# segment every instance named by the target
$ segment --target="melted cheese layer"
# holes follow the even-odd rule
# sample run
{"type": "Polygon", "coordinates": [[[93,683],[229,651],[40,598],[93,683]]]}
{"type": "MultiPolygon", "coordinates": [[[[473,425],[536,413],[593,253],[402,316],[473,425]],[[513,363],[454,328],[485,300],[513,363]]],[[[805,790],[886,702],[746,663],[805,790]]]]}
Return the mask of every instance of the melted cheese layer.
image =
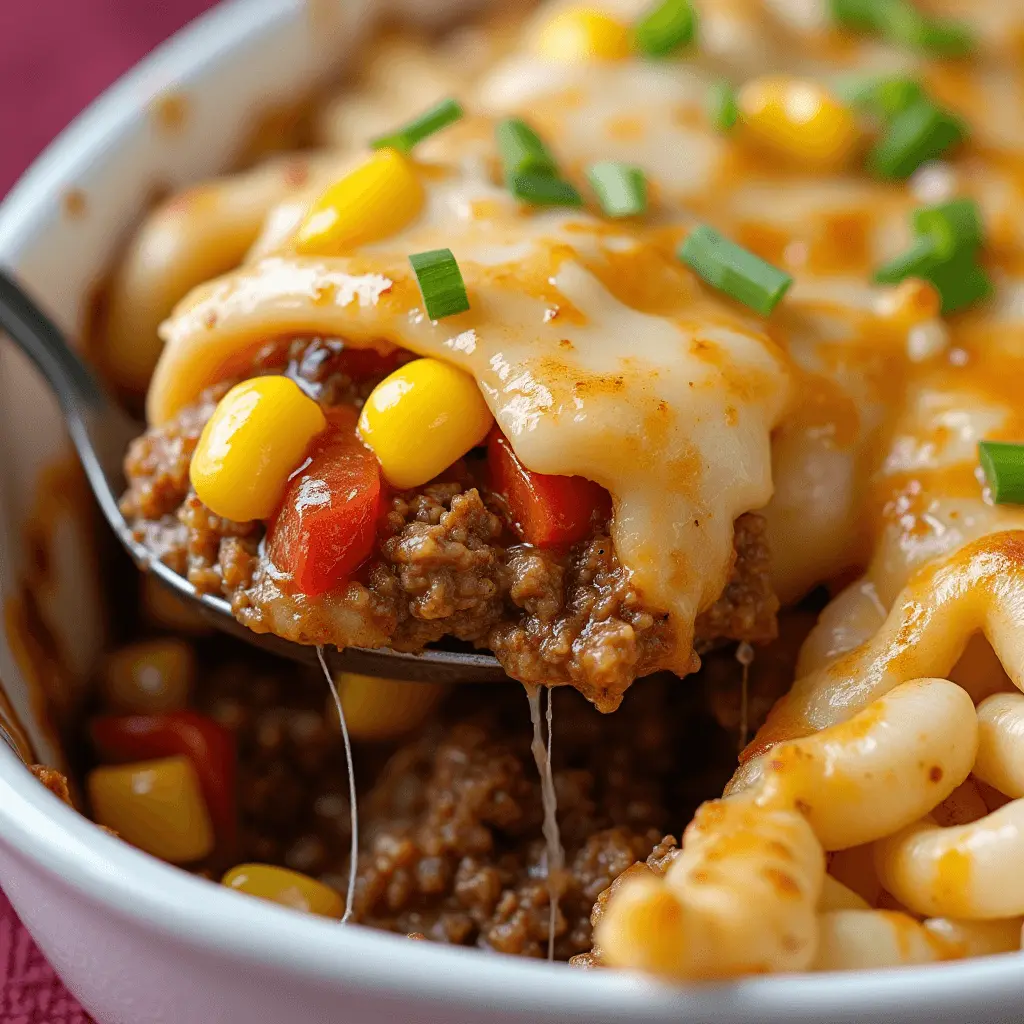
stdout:
{"type": "MultiPolygon", "coordinates": [[[[947,13],[973,20],[981,46],[973,60],[934,62],[874,39],[834,37],[823,0],[702,0],[700,46],[674,62],[552,63],[533,52],[535,26],[470,90],[477,112],[418,148],[429,198],[423,216],[402,233],[341,258],[297,258],[291,240],[307,208],[334,174],[351,164],[360,134],[351,116],[327,132],[345,143],[313,165],[306,191],[291,191],[268,215],[243,268],[189,295],[162,329],[167,345],[149,395],[150,419],[161,423],[216,379],[245,374],[256,348],[282,334],[335,333],[358,345],[398,346],[449,360],[473,374],[524,464],[538,471],[584,475],[608,487],[615,500],[614,535],[618,553],[650,607],[671,612],[685,654],[695,614],[718,597],[730,571],[732,520],[746,510],[764,508],[779,596],[792,601],[816,583],[876,559],[894,567],[873,595],[887,601],[929,549],[877,514],[878,494],[894,465],[902,487],[937,468],[950,417],[928,419],[911,466],[889,443],[912,396],[957,387],[983,349],[1019,352],[1024,318],[1020,277],[1024,239],[1016,212],[1024,198],[1024,131],[1006,112],[1024,92],[1024,75],[1007,54],[1024,31],[1024,15],[995,0],[936,3],[947,13]],[[709,84],[782,71],[828,82],[851,70],[918,74],[936,99],[969,119],[975,141],[953,161],[925,169],[906,184],[871,181],[858,167],[816,177],[710,129],[703,108],[709,84]],[[977,197],[986,223],[988,260],[1000,288],[995,302],[954,322],[900,327],[880,312],[887,291],[868,284],[873,267],[907,247],[909,210],[957,194],[977,197]],[[523,213],[498,185],[492,117],[523,115],[549,140],[563,170],[577,181],[592,160],[622,158],[645,168],[654,200],[645,224],[611,224],[581,212],[523,213]],[[671,255],[676,243],[697,219],[710,221],[744,245],[794,274],[796,284],[768,325],[705,291],[671,255]],[[472,310],[438,324],[427,322],[406,259],[409,252],[451,246],[467,280],[472,310]]],[[[406,54],[401,76],[378,68],[369,85],[389,101],[395,122],[422,109],[424,89],[440,89],[435,76],[420,89],[406,54]]],[[[965,448],[955,500],[971,504],[973,523],[1002,522],[1004,513],[989,514],[965,448]]],[[[974,387],[982,400],[1006,389],[997,367],[986,365],[974,387]]],[[[599,5],[628,20],[645,0],[605,0],[599,5]]],[[[1016,436],[1010,426],[980,419],[975,436],[1016,436]]],[[[942,547],[978,532],[947,529],[942,547]]],[[[540,21],[573,0],[560,0],[539,10],[540,21]]],[[[441,76],[458,84],[459,68],[441,76]]]]}
{"type": "Polygon", "coordinates": [[[286,254],[267,256],[192,293],[162,329],[167,345],[151,385],[148,409],[151,422],[164,422],[215,380],[245,372],[257,348],[269,337],[304,333],[338,335],[356,345],[394,344],[455,363],[475,376],[495,417],[525,465],[534,471],[588,477],[611,491],[615,510],[612,529],[617,551],[648,606],[670,613],[681,638],[679,671],[688,668],[694,618],[719,597],[731,569],[733,522],[741,513],[763,506],[771,494],[770,434],[781,418],[791,389],[788,359],[755,322],[701,292],[687,272],[650,241],[577,212],[524,215],[504,196],[463,169],[452,169],[431,188],[427,213],[403,234],[350,257],[319,259],[286,254]],[[405,254],[446,243],[454,247],[473,306],[469,312],[435,323],[427,319],[405,254]],[[647,266],[669,286],[656,313],[628,305],[607,283],[625,263],[647,266]]]}

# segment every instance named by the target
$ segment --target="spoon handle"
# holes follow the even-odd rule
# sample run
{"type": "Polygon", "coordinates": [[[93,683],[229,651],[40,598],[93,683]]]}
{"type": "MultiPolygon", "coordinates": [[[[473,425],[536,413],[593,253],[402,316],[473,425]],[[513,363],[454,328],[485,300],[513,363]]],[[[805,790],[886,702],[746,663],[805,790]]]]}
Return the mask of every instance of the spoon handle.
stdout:
{"type": "Polygon", "coordinates": [[[125,414],[111,398],[93,372],[68,343],[60,329],[44,314],[10,274],[0,268],[0,331],[6,332],[15,344],[38,368],[59,402],[72,441],[103,513],[123,543],[130,547],[133,542],[130,530],[118,508],[118,495],[123,487],[122,460],[129,440],[141,433],[142,427],[125,414]]]}
{"type": "MultiPolygon", "coordinates": [[[[235,620],[230,605],[221,595],[197,594],[191,583],[153,555],[136,536],[120,511],[117,497],[124,485],[122,461],[128,442],[145,428],[126,415],[107,393],[98,379],[70,346],[59,328],[41,311],[10,274],[0,268],[0,327],[39,369],[59,401],[73,443],[104,516],[137,565],[187,601],[197,605],[217,627],[267,651],[316,665],[316,648],[292,643],[271,634],[256,634],[235,620]]],[[[492,656],[473,652],[426,651],[421,656],[384,650],[345,649],[328,655],[332,668],[413,681],[490,682],[508,678],[492,656]]],[[[8,739],[0,727],[0,744],[8,739]]]]}
{"type": "Polygon", "coordinates": [[[51,387],[66,415],[77,418],[87,409],[100,409],[110,404],[105,392],[93,373],[66,341],[61,331],[37,306],[7,272],[0,270],[0,326],[39,369],[51,387]]]}

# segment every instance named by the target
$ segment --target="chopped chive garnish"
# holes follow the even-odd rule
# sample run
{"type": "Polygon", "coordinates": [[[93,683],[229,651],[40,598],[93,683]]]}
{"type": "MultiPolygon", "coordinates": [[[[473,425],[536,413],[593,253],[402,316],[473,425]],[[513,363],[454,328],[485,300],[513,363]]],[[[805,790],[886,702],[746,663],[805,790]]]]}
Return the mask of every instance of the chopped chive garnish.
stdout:
{"type": "Polygon", "coordinates": [[[992,493],[993,500],[998,504],[1024,504],[1024,445],[1010,442],[982,441],[978,444],[979,460],[992,493]]]}
{"type": "Polygon", "coordinates": [[[667,57],[679,49],[692,43],[696,36],[698,24],[697,14],[689,0],[662,0],[647,11],[633,26],[633,37],[636,50],[649,57],[658,58],[667,57]]]}
{"type": "Polygon", "coordinates": [[[729,81],[721,80],[711,85],[708,95],[708,113],[711,124],[719,132],[726,133],[734,129],[739,117],[739,109],[737,101],[736,91],[729,81]]]}
{"type": "Polygon", "coordinates": [[[837,94],[848,103],[885,120],[889,119],[901,113],[914,104],[926,98],[924,90],[919,81],[899,75],[884,75],[880,76],[853,76],[838,80],[835,87],[837,94]]]}
{"type": "Polygon", "coordinates": [[[927,279],[935,286],[942,300],[941,311],[943,315],[955,313],[989,297],[994,292],[991,280],[983,268],[977,262],[974,253],[964,253],[937,265],[928,272],[927,279]]]}
{"type": "Polygon", "coordinates": [[[880,283],[895,284],[909,277],[917,277],[929,281],[940,294],[942,314],[949,314],[959,311],[989,296],[993,289],[992,282],[977,260],[977,252],[983,241],[983,225],[979,209],[975,201],[968,198],[960,198],[945,203],[921,208],[913,212],[911,220],[916,239],[910,249],[877,269],[873,278],[880,283]]]}
{"type": "Polygon", "coordinates": [[[889,41],[939,56],[954,57],[967,56],[974,47],[973,37],[969,29],[961,23],[926,16],[908,3],[891,1],[886,5],[879,31],[889,41]]]}
{"type": "Polygon", "coordinates": [[[889,41],[941,56],[956,57],[967,55],[974,47],[973,35],[964,23],[929,16],[921,12],[908,0],[829,0],[830,15],[836,24],[855,31],[876,33],[889,41]]]}
{"type": "Polygon", "coordinates": [[[945,20],[933,20],[925,23],[918,41],[919,48],[940,56],[957,57],[969,55],[975,49],[975,39],[968,26],[960,22],[945,20]]]}
{"type": "Polygon", "coordinates": [[[555,160],[539,136],[525,122],[510,117],[498,123],[495,130],[496,140],[504,168],[506,186],[517,199],[536,206],[583,206],[582,196],[572,184],[559,177],[555,160]]]}
{"type": "Polygon", "coordinates": [[[829,0],[829,10],[832,20],[842,27],[858,31],[879,31],[882,20],[882,9],[888,5],[889,0],[829,0]]]}
{"type": "Polygon", "coordinates": [[[499,121],[495,129],[495,137],[505,171],[506,177],[522,174],[542,174],[553,175],[557,172],[555,160],[539,136],[522,120],[511,118],[499,121]]]}
{"type": "Polygon", "coordinates": [[[927,279],[938,260],[935,254],[935,243],[930,239],[918,239],[907,251],[882,264],[874,273],[874,279],[881,285],[897,285],[908,278],[922,278],[927,279]]]}
{"type": "Polygon", "coordinates": [[[679,258],[709,284],[765,316],[770,314],[793,282],[791,276],[706,226],[699,226],[692,231],[678,251],[679,258]]]}
{"type": "Polygon", "coordinates": [[[888,124],[881,138],[869,154],[868,166],[877,176],[888,179],[906,179],[923,163],[941,156],[952,147],[963,141],[967,134],[965,126],[959,119],[926,100],[915,103],[894,117],[888,124]]]}
{"type": "Polygon", "coordinates": [[[935,255],[944,261],[957,253],[974,252],[981,244],[983,237],[983,226],[980,211],[976,202],[968,198],[960,198],[948,202],[915,210],[912,216],[913,230],[924,239],[930,239],[935,255]]]}
{"type": "Polygon", "coordinates": [[[454,99],[447,99],[439,103],[396,131],[373,139],[370,144],[373,149],[391,147],[408,153],[419,143],[431,135],[456,122],[464,116],[464,111],[459,102],[454,99]]]}
{"type": "Polygon", "coordinates": [[[872,102],[879,115],[885,118],[891,118],[903,112],[916,103],[926,99],[922,85],[916,80],[899,76],[890,76],[877,82],[872,98],[872,102]]]}
{"type": "Polygon", "coordinates": [[[520,201],[537,206],[559,206],[578,207],[583,205],[583,198],[577,189],[569,182],[559,178],[553,174],[535,173],[510,174],[506,179],[506,184],[510,192],[520,201]]]}
{"type": "Polygon", "coordinates": [[[592,165],[587,172],[588,180],[598,197],[601,207],[605,214],[611,217],[622,217],[640,215],[647,209],[647,185],[643,171],[636,166],[616,161],[604,161],[592,165]]]}
{"type": "Polygon", "coordinates": [[[432,320],[438,320],[468,310],[470,306],[465,286],[460,269],[450,249],[445,248],[410,255],[409,259],[417,278],[428,316],[432,320]]]}
{"type": "Polygon", "coordinates": [[[875,271],[874,281],[884,284],[897,284],[910,277],[927,278],[938,261],[933,240],[929,238],[918,238],[910,249],[884,264],[875,271]]]}

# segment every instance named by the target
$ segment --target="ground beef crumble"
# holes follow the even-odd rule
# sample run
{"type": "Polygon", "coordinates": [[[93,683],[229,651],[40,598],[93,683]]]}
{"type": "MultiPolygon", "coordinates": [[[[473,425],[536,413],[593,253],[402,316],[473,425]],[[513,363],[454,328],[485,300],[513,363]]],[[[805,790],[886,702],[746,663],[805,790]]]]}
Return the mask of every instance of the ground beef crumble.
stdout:
{"type": "MultiPolygon", "coordinates": [[[[357,580],[313,602],[285,591],[257,553],[263,524],[230,522],[210,513],[189,488],[188,466],[202,428],[228,385],[217,385],[171,422],[149,430],[132,444],[125,463],[129,486],[121,505],[138,538],[200,590],[226,595],[238,620],[256,632],[272,632],[297,642],[330,644],[343,637],[350,646],[388,646],[414,652],[449,635],[492,650],[512,677],[526,681],[573,684],[602,710],[614,710],[631,681],[680,660],[666,615],[647,608],[632,586],[608,536],[602,533],[566,552],[543,551],[517,543],[466,471],[393,498],[381,526],[378,551],[357,580]]],[[[765,641],[775,636],[777,603],[768,583],[768,557],[762,518],[750,513],[737,520],[734,569],[723,596],[697,620],[697,650],[706,650],[723,640],[765,641]]],[[[315,339],[268,346],[258,363],[261,369],[288,372],[318,399],[360,403],[376,380],[353,381],[339,369],[342,343],[315,339]]]]}
{"type": "MultiPolygon", "coordinates": [[[[530,749],[531,732],[526,697],[517,686],[459,689],[420,733],[396,748],[357,747],[356,777],[366,786],[360,797],[361,856],[355,904],[356,920],[375,927],[432,940],[533,957],[546,956],[549,916],[539,777],[530,749]]],[[[704,710],[701,687],[681,687],[662,674],[629,691],[617,715],[603,716],[570,689],[555,692],[553,766],[566,868],[557,880],[556,956],[563,960],[591,949],[591,909],[617,877],[651,852],[666,831],[681,829],[701,799],[719,792],[735,760],[736,742],[704,710]]],[[[235,732],[241,760],[242,859],[275,862],[315,875],[344,893],[348,866],[348,802],[342,753],[317,674],[292,666],[276,675],[231,665],[213,673],[200,691],[200,708],[235,732]]]]}
{"type": "MultiPolygon", "coordinates": [[[[395,741],[357,737],[354,753],[362,839],[354,910],[357,921],[399,934],[518,955],[542,957],[547,950],[549,905],[540,782],[531,749],[530,717],[522,688],[510,685],[453,687],[444,701],[395,741]]],[[[600,966],[600,950],[593,950],[592,926],[623,876],[667,863],[676,847],[666,834],[679,833],[701,801],[721,793],[743,741],[734,710],[749,695],[748,728],[757,729],[765,694],[779,692],[781,679],[791,679],[797,644],[785,635],[745,668],[728,648],[709,652],[691,686],[664,672],[643,680],[628,691],[616,715],[603,715],[570,687],[554,691],[553,776],[566,867],[557,875],[556,956],[582,966],[600,966]]],[[[192,690],[192,706],[230,731],[238,753],[238,847],[217,850],[191,869],[214,881],[239,861],[279,864],[315,877],[345,893],[351,832],[346,763],[334,706],[319,673],[216,635],[189,639],[202,674],[192,690]]],[[[67,782],[59,773],[37,767],[36,776],[64,800],[67,782]]]]}
{"type": "MultiPolygon", "coordinates": [[[[39,764],[29,765],[29,771],[39,782],[55,796],[69,807],[75,809],[75,802],[72,798],[68,777],[54,768],[39,764]]],[[[119,838],[118,833],[112,829],[99,824],[100,829],[115,838],[119,838]]]]}
{"type": "Polygon", "coordinates": [[[571,683],[602,710],[614,710],[629,682],[656,669],[672,656],[675,640],[666,615],[649,612],[633,588],[608,536],[600,534],[571,552],[570,558],[521,545],[509,549],[510,601],[521,613],[496,625],[487,643],[510,674],[524,680],[571,683]]]}
{"type": "MultiPolygon", "coordinates": [[[[607,888],[597,895],[590,917],[591,928],[595,929],[606,911],[609,902],[627,880],[644,875],[662,876],[681,851],[675,836],[667,835],[658,842],[645,860],[637,860],[618,875],[607,888]]],[[[586,970],[605,966],[602,948],[595,944],[590,951],[572,956],[569,961],[571,966],[586,970]]]]}
{"type": "MultiPolygon", "coordinates": [[[[516,955],[543,957],[548,949],[549,901],[539,775],[532,755],[529,711],[521,687],[460,687],[407,739],[385,743],[362,741],[355,746],[361,844],[354,909],[357,922],[403,935],[516,955]]],[[[602,715],[571,688],[554,692],[553,763],[565,867],[556,878],[555,956],[579,966],[601,966],[600,950],[593,949],[592,928],[623,879],[645,869],[662,873],[678,851],[670,832],[679,833],[702,800],[719,794],[735,763],[738,737],[712,717],[706,691],[739,687],[741,668],[728,651],[712,652],[692,687],[663,672],[630,689],[616,715],[602,715]]],[[[278,863],[322,880],[344,894],[347,888],[350,826],[347,772],[336,717],[319,673],[213,637],[194,641],[204,676],[194,692],[196,710],[213,718],[232,734],[238,753],[239,841],[227,860],[221,851],[192,870],[216,881],[233,862],[278,863]]],[[[61,773],[37,765],[32,772],[61,799],[68,801],[67,782],[61,773]]]]}
{"type": "Polygon", "coordinates": [[[37,764],[29,766],[29,769],[36,779],[60,800],[69,806],[73,806],[67,777],[55,769],[43,765],[37,764]]]}

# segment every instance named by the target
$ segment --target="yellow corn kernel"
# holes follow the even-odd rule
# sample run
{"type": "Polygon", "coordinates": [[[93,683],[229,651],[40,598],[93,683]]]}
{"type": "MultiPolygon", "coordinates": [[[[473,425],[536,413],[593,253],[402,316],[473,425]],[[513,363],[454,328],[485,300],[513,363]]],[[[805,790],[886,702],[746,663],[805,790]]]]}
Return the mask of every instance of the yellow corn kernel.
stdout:
{"type": "Polygon", "coordinates": [[[295,245],[300,253],[312,255],[331,255],[393,235],[410,223],[421,212],[425,199],[424,188],[411,161],[397,150],[387,148],[376,152],[362,164],[329,187],[312,206],[298,230],[295,245]]]}
{"type": "Polygon", "coordinates": [[[181,864],[200,860],[210,853],[214,844],[212,826],[193,765],[186,757],[176,756],[131,764],[96,768],[88,776],[87,787],[95,821],[115,831],[127,842],[170,863],[181,864]]]}
{"type": "Polygon", "coordinates": [[[190,480],[200,500],[217,515],[238,522],[269,518],[277,508],[291,473],[301,462],[310,442],[326,428],[326,419],[318,404],[303,393],[295,382],[283,376],[264,376],[240,383],[225,394],[202,432],[190,466],[190,480]]]}
{"type": "Polygon", "coordinates": [[[785,76],[770,76],[751,80],[738,91],[738,103],[741,119],[748,133],[758,142],[793,160],[823,168],[839,166],[847,160],[856,146],[859,138],[858,124],[852,112],[835,99],[828,91],[815,83],[785,76]]]}
{"type": "Polygon", "coordinates": [[[556,14],[542,29],[537,39],[536,49],[542,56],[555,60],[567,61],[600,60],[620,60],[628,57],[631,51],[629,31],[623,23],[598,10],[583,8],[574,8],[556,14]]]}
{"type": "Polygon", "coordinates": [[[226,873],[221,881],[223,885],[251,896],[280,904],[290,908],[331,918],[340,919],[344,912],[344,903],[340,894],[330,887],[304,874],[276,866],[254,863],[238,865],[226,873]]]}
{"type": "MultiPolygon", "coordinates": [[[[444,684],[415,682],[367,676],[351,673],[340,673],[335,680],[349,732],[354,739],[373,742],[395,739],[412,731],[422,724],[449,690],[444,684]]],[[[337,713],[332,700],[328,700],[327,714],[337,725],[337,713]]]]}
{"type": "Polygon", "coordinates": [[[196,676],[196,659],[192,647],[184,641],[172,638],[162,638],[138,642],[122,648],[107,656],[101,670],[101,692],[109,710],[129,714],[161,714],[185,708],[196,676]]]}
{"type": "Polygon", "coordinates": [[[422,358],[406,364],[379,383],[365,403],[358,422],[358,431],[362,439],[374,452],[389,483],[398,490],[416,487],[434,478],[482,440],[490,429],[493,419],[475,380],[466,373],[436,359],[422,358]]]}

